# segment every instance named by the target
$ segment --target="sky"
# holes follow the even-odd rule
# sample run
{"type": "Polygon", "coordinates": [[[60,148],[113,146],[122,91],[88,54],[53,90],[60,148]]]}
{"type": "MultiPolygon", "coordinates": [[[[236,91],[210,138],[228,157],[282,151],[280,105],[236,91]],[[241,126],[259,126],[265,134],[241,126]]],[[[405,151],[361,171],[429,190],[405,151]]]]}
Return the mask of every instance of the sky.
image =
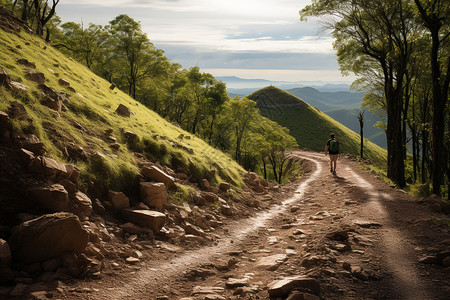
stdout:
{"type": "Polygon", "coordinates": [[[155,46],[165,51],[165,55],[174,62],[180,63],[184,68],[199,66],[203,72],[207,72],[216,76],[234,76],[250,79],[263,79],[277,81],[319,81],[330,83],[351,83],[355,78],[341,76],[332,45],[333,40],[329,34],[320,34],[321,30],[320,24],[313,20],[301,23],[298,11],[309,4],[311,0],[134,0],[63,0],[57,5],[57,13],[63,22],[72,21],[86,25],[90,23],[105,25],[120,14],[126,14],[141,23],[142,29],[155,46]]]}

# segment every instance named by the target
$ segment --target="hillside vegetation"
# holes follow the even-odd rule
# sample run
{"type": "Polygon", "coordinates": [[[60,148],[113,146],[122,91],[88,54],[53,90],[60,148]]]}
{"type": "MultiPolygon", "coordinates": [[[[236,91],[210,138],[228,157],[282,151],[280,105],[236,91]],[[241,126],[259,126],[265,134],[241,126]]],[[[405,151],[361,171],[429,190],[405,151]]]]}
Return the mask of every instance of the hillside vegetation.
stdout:
{"type": "Polygon", "coordinates": [[[23,32],[11,33],[2,31],[0,45],[0,65],[10,76],[12,80],[22,83],[27,87],[27,91],[17,90],[11,92],[4,88],[0,88],[1,95],[0,110],[6,111],[12,101],[18,101],[24,105],[31,119],[11,119],[14,129],[19,132],[36,134],[43,142],[47,150],[47,154],[62,161],[69,162],[70,158],[66,154],[66,146],[70,143],[82,147],[90,158],[100,153],[106,156],[102,163],[94,159],[83,161],[70,161],[82,170],[85,181],[94,180],[102,181],[111,188],[124,190],[130,183],[130,179],[138,173],[136,158],[132,151],[138,152],[152,160],[157,160],[179,171],[186,172],[198,179],[207,178],[213,182],[226,180],[235,185],[240,185],[242,168],[227,155],[211,147],[199,138],[166,121],[157,114],[118,89],[111,90],[108,82],[92,73],[89,69],[67,57],[48,45],[40,38],[23,32]],[[29,68],[18,63],[18,59],[26,59],[37,67],[30,72],[42,72],[45,76],[45,84],[58,92],[64,93],[64,105],[68,110],[58,113],[44,105],[44,97],[38,88],[38,84],[25,76],[29,68]],[[123,117],[115,112],[120,103],[128,107],[133,111],[130,117],[123,117]],[[120,148],[114,151],[109,135],[115,137],[120,148]],[[70,83],[70,89],[59,84],[61,78],[70,83]],[[130,131],[135,134],[135,138],[127,139],[125,131],[130,131]],[[113,129],[111,135],[104,132],[109,129],[113,129]]]}
{"type": "MultiPolygon", "coordinates": [[[[341,145],[341,152],[359,156],[360,142],[360,136],[356,133],[333,119],[328,115],[313,107],[301,99],[287,92],[272,86],[258,90],[247,97],[257,102],[257,106],[263,115],[289,129],[292,136],[294,136],[299,146],[313,150],[323,152],[330,133],[334,132],[341,145]]],[[[380,147],[365,139],[364,153],[365,158],[367,158],[378,164],[385,164],[386,151],[380,147]]]]}

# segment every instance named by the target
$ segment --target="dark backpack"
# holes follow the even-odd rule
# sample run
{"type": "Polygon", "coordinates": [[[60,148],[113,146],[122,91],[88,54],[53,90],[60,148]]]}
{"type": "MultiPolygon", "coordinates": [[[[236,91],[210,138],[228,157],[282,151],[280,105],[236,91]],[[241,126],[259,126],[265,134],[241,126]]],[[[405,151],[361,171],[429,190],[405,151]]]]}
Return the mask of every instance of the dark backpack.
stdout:
{"type": "Polygon", "coordinates": [[[337,153],[338,151],[339,145],[337,140],[334,139],[330,140],[330,142],[329,151],[332,152],[337,153]]]}

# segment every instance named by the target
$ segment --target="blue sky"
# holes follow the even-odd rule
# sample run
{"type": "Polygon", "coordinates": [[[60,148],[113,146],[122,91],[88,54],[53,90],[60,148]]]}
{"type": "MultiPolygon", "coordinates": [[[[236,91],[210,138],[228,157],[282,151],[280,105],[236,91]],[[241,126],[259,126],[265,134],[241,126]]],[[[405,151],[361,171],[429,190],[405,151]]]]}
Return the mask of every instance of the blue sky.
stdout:
{"type": "Polygon", "coordinates": [[[165,55],[173,61],[182,64],[184,68],[199,66],[204,72],[208,72],[216,76],[236,76],[244,78],[254,78],[278,81],[308,81],[341,82],[350,83],[354,77],[342,77],[338,68],[335,53],[332,48],[332,38],[326,34],[319,35],[321,25],[314,21],[300,22],[298,11],[308,4],[310,0],[134,0],[64,0],[57,5],[57,13],[64,22],[73,21],[78,23],[82,22],[86,25],[90,23],[105,25],[119,14],[127,14],[141,23],[143,30],[156,47],[165,50],[165,55]]]}

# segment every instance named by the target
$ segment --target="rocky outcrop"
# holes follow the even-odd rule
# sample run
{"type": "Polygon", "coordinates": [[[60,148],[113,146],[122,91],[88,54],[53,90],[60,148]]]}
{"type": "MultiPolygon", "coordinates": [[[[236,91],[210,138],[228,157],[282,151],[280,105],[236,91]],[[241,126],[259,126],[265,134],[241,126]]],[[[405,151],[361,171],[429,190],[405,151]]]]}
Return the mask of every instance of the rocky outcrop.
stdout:
{"type": "Polygon", "coordinates": [[[174,178],[163,171],[159,168],[155,166],[145,166],[141,169],[141,173],[150,180],[158,182],[161,182],[165,184],[167,188],[174,186],[174,178]]]}
{"type": "Polygon", "coordinates": [[[77,216],[71,213],[63,212],[44,215],[38,218],[23,223],[13,229],[10,241],[10,246],[14,259],[20,261],[27,263],[40,262],[48,260],[52,258],[57,257],[66,252],[73,252],[79,254],[84,250],[88,242],[89,236],[88,232],[84,230],[77,216]]]}
{"type": "Polygon", "coordinates": [[[130,109],[126,106],[122,104],[120,104],[116,110],[116,113],[122,116],[126,117],[130,117],[131,113],[130,109]]]}
{"type": "Polygon", "coordinates": [[[125,209],[121,212],[123,218],[135,224],[145,227],[150,228],[154,232],[158,232],[164,225],[166,218],[165,214],[155,211],[147,210],[143,210],[125,209]]]}
{"type": "Polygon", "coordinates": [[[86,195],[83,193],[79,191],[77,191],[77,192],[71,195],[70,194],[69,202],[69,206],[68,210],[76,215],[82,220],[89,216],[91,214],[92,210],[92,202],[90,198],[86,195]]]}
{"type": "Polygon", "coordinates": [[[109,201],[111,202],[113,210],[117,213],[123,209],[130,208],[130,201],[128,197],[124,194],[121,192],[109,191],[108,194],[109,201]]]}
{"type": "Polygon", "coordinates": [[[36,136],[33,134],[25,135],[27,134],[15,134],[14,136],[14,140],[16,144],[20,147],[30,151],[38,155],[41,155],[45,153],[46,149],[44,145],[40,139],[36,136]]]}
{"type": "Polygon", "coordinates": [[[61,184],[55,184],[47,186],[42,187],[42,186],[31,188],[26,191],[30,199],[35,202],[41,207],[52,212],[57,212],[66,211],[68,207],[69,202],[68,193],[65,189],[61,184]]]}
{"type": "Polygon", "coordinates": [[[166,187],[164,183],[142,182],[140,184],[140,193],[141,201],[150,207],[154,208],[161,211],[167,203],[167,199],[168,197],[166,187]]]}

